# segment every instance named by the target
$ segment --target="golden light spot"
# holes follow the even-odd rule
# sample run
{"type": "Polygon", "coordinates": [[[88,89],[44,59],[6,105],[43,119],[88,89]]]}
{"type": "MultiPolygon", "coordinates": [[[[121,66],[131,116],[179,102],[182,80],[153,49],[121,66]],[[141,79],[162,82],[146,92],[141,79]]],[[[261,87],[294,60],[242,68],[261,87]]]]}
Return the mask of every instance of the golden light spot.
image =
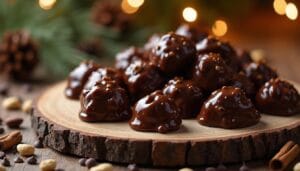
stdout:
{"type": "Polygon", "coordinates": [[[212,33],[213,31],[214,35],[219,36],[224,36],[226,33],[228,29],[227,23],[223,20],[216,20],[212,27],[212,33]]]}
{"type": "Polygon", "coordinates": [[[290,2],[290,3],[287,4],[285,12],[286,12],[286,16],[291,20],[296,20],[298,16],[298,10],[295,4],[290,2]]]}
{"type": "Polygon", "coordinates": [[[39,0],[39,5],[42,9],[47,10],[53,9],[52,8],[56,2],[56,0],[39,0]]]}
{"type": "Polygon", "coordinates": [[[138,8],[143,5],[144,1],[145,0],[127,0],[127,2],[130,6],[134,8],[138,8]]]}
{"type": "Polygon", "coordinates": [[[190,7],[186,7],[182,12],[182,15],[185,21],[189,22],[193,22],[197,19],[197,15],[198,15],[196,10],[194,8],[190,7]]]}
{"type": "Polygon", "coordinates": [[[273,5],[275,12],[280,15],[284,15],[285,13],[286,8],[287,4],[285,0],[274,0],[273,5]]]}
{"type": "Polygon", "coordinates": [[[133,7],[130,5],[129,5],[127,0],[122,0],[121,5],[122,10],[126,13],[128,14],[132,14],[136,12],[138,9],[139,8],[133,7]]]}

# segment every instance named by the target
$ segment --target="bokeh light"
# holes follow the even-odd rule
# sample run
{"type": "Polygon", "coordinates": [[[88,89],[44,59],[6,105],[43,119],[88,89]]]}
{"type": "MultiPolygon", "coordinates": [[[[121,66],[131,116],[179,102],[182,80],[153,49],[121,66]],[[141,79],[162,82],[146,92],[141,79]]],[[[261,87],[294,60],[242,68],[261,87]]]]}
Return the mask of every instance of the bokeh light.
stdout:
{"type": "Polygon", "coordinates": [[[286,8],[287,4],[285,0],[274,0],[273,5],[275,12],[280,15],[284,15],[285,13],[286,8]]]}
{"type": "Polygon", "coordinates": [[[227,23],[223,20],[216,20],[212,27],[212,33],[213,31],[214,35],[219,36],[224,36],[226,33],[228,29],[227,23]]]}
{"type": "Polygon", "coordinates": [[[139,8],[141,5],[142,7],[142,5],[144,2],[144,0],[127,0],[128,5],[129,5],[134,8],[139,8]]]}
{"type": "Polygon", "coordinates": [[[52,8],[56,2],[56,0],[39,0],[39,5],[42,9],[47,10],[53,9],[52,8]]]}
{"type": "Polygon", "coordinates": [[[190,7],[186,7],[186,9],[185,7],[182,13],[182,15],[185,21],[189,22],[193,22],[197,19],[197,15],[198,15],[196,10],[194,8],[190,7]]]}
{"type": "Polygon", "coordinates": [[[122,10],[126,13],[128,14],[132,14],[136,12],[139,8],[134,7],[130,5],[129,6],[128,0],[122,0],[121,5],[122,10]]]}
{"type": "Polygon", "coordinates": [[[296,20],[298,16],[298,10],[295,4],[290,2],[290,3],[287,4],[285,12],[286,12],[286,16],[291,20],[296,20]]]}

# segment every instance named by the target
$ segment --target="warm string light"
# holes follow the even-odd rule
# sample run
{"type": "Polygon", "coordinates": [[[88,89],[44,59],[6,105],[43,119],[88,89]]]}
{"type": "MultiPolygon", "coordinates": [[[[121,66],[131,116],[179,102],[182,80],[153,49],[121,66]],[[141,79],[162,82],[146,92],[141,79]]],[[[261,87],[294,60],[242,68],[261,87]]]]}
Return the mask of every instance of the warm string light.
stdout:
{"type": "Polygon", "coordinates": [[[219,36],[224,36],[226,33],[228,29],[227,23],[223,20],[216,20],[212,27],[212,33],[213,31],[214,35],[219,36]]]}
{"type": "Polygon", "coordinates": [[[273,5],[275,12],[280,15],[284,15],[286,12],[286,8],[287,4],[285,0],[274,0],[273,5]]]}
{"type": "Polygon", "coordinates": [[[198,15],[196,10],[194,8],[190,7],[186,7],[182,12],[182,15],[185,21],[189,22],[193,22],[196,21],[197,17],[197,15],[198,15]]]}
{"type": "Polygon", "coordinates": [[[47,10],[53,9],[52,8],[56,2],[56,0],[39,0],[39,5],[42,9],[47,10]]]}
{"type": "Polygon", "coordinates": [[[285,11],[287,17],[291,20],[296,20],[298,16],[298,10],[295,4],[290,2],[290,3],[287,4],[285,11]]]}
{"type": "Polygon", "coordinates": [[[143,5],[144,1],[145,0],[122,0],[121,5],[121,7],[124,12],[128,14],[132,14],[138,11],[139,7],[141,7],[143,5]]]}

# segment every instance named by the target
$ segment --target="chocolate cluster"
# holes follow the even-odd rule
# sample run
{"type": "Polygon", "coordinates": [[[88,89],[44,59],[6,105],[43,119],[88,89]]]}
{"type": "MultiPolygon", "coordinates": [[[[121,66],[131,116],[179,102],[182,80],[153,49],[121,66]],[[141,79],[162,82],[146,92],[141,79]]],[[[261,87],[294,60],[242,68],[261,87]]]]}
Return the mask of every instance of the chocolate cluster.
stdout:
{"type": "Polygon", "coordinates": [[[115,67],[102,67],[92,62],[84,62],[71,72],[65,93],[68,98],[78,99],[80,95],[81,106],[80,119],[89,122],[99,122],[128,121],[131,128],[138,131],[147,131],[163,133],[179,130],[183,119],[196,119],[201,125],[230,129],[248,127],[258,123],[262,113],[287,116],[299,113],[300,100],[299,93],[290,83],[280,80],[276,71],[265,63],[253,61],[248,51],[238,51],[228,43],[210,35],[198,26],[182,25],[177,30],[163,35],[157,34],[153,35],[143,47],[131,47],[121,52],[116,55],[115,67]]]}

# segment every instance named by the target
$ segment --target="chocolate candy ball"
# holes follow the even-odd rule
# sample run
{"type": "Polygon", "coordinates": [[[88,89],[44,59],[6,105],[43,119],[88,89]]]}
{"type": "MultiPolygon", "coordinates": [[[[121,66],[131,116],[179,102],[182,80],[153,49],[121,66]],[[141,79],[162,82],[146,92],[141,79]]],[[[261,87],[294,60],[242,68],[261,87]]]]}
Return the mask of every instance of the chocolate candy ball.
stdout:
{"type": "Polygon", "coordinates": [[[250,126],[255,124],[259,122],[260,118],[260,114],[254,107],[250,99],[246,97],[245,93],[239,88],[229,86],[225,86],[220,89],[213,92],[209,98],[205,101],[197,118],[200,124],[212,127],[219,127],[227,129],[241,128],[250,126]]]}
{"type": "Polygon", "coordinates": [[[204,39],[196,44],[196,46],[198,53],[203,54],[209,53],[211,52],[215,53],[219,53],[221,57],[230,68],[235,71],[239,71],[241,68],[241,67],[237,58],[237,54],[233,47],[228,43],[227,42],[223,42],[215,38],[216,37],[209,37],[204,39]]]}
{"type": "Polygon", "coordinates": [[[271,68],[266,64],[261,62],[257,63],[253,62],[245,66],[244,70],[247,77],[249,78],[254,82],[257,89],[261,87],[264,83],[270,80],[270,79],[278,77],[277,73],[271,68]]]}
{"type": "Polygon", "coordinates": [[[179,26],[175,33],[179,35],[185,36],[186,37],[190,39],[196,43],[202,40],[207,37],[208,37],[208,31],[206,29],[202,28],[197,25],[186,24],[182,24],[184,25],[179,26]]]}
{"type": "Polygon", "coordinates": [[[172,75],[184,71],[188,65],[192,63],[194,59],[196,54],[196,50],[195,45],[191,40],[183,36],[178,35],[174,33],[170,33],[161,37],[161,38],[157,44],[153,49],[152,54],[149,60],[163,72],[167,75],[172,75]]]}
{"type": "Polygon", "coordinates": [[[144,56],[143,51],[140,49],[135,47],[131,47],[121,52],[116,55],[115,68],[116,68],[123,71],[132,63],[137,60],[143,60],[144,56]]]}
{"type": "Polygon", "coordinates": [[[199,86],[208,91],[212,91],[217,89],[223,86],[224,85],[228,84],[231,79],[233,75],[233,74],[230,68],[226,65],[224,61],[220,56],[219,54],[213,53],[211,53],[207,54],[199,54],[195,65],[192,71],[192,77],[193,79],[199,86]]]}
{"type": "Polygon", "coordinates": [[[276,78],[277,79],[272,79],[265,83],[259,90],[256,96],[256,105],[259,110],[264,113],[275,115],[289,116],[297,113],[300,112],[300,96],[297,90],[289,83],[276,78]]]}
{"type": "Polygon", "coordinates": [[[163,133],[174,131],[179,129],[181,125],[181,120],[180,109],[176,105],[173,100],[173,99],[166,95],[165,95],[160,91],[156,91],[148,95],[141,99],[134,105],[133,110],[133,114],[131,119],[129,123],[132,129],[139,131],[147,131],[163,133]]]}
{"type": "Polygon", "coordinates": [[[252,99],[253,97],[253,100],[256,94],[256,91],[254,83],[246,76],[244,72],[240,72],[236,74],[235,73],[232,79],[230,84],[231,86],[240,88],[245,92],[248,97],[252,99]]]}
{"type": "Polygon", "coordinates": [[[81,93],[84,86],[88,80],[89,77],[93,71],[97,70],[100,66],[95,63],[92,61],[87,61],[83,62],[76,68],[71,72],[68,78],[68,81],[67,86],[65,90],[65,96],[71,99],[79,99],[79,97],[81,93]]]}
{"type": "Polygon", "coordinates": [[[245,66],[253,62],[253,61],[249,52],[250,51],[241,50],[237,52],[237,59],[238,61],[241,66],[245,66]]]}
{"type": "Polygon", "coordinates": [[[123,79],[131,96],[132,100],[133,101],[134,101],[154,91],[155,90],[159,89],[164,86],[165,80],[165,79],[161,74],[157,67],[148,64],[141,61],[136,61],[130,65],[126,70],[123,75],[123,79]]]}
{"type": "Polygon", "coordinates": [[[84,89],[81,98],[81,111],[79,114],[80,119],[87,122],[93,122],[114,121],[120,121],[125,120],[130,118],[131,114],[129,100],[126,90],[120,87],[117,82],[107,77],[101,81],[97,82],[91,89],[84,89]]]}
{"type": "Polygon", "coordinates": [[[177,77],[168,82],[165,86],[163,90],[163,93],[174,99],[175,104],[180,108],[182,118],[194,118],[199,112],[205,97],[203,92],[201,88],[196,85],[193,81],[189,80],[183,80],[183,78],[177,77]]]}
{"type": "Polygon", "coordinates": [[[97,82],[103,80],[103,78],[107,77],[111,79],[116,81],[120,86],[123,86],[122,79],[122,78],[120,74],[116,69],[108,67],[102,67],[97,70],[93,72],[92,73],[89,78],[84,88],[87,89],[91,89],[96,83],[97,82]]]}

